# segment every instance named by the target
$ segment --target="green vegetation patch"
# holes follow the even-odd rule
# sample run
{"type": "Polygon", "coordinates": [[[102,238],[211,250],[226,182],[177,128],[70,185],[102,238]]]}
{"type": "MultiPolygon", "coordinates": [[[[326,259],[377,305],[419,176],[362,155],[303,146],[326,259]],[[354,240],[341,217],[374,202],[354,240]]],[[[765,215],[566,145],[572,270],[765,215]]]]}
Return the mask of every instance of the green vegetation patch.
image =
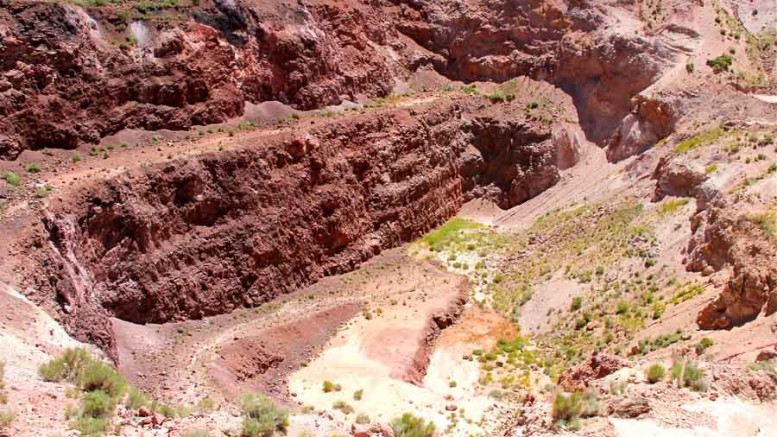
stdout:
{"type": "Polygon", "coordinates": [[[727,54],[725,54],[712,59],[707,60],[707,65],[712,68],[715,73],[719,73],[729,71],[733,63],[733,58],[727,54]]]}
{"type": "Polygon", "coordinates": [[[668,198],[661,204],[659,208],[659,212],[662,216],[673,215],[677,213],[681,209],[690,202],[690,198],[668,198]]]}
{"type": "Polygon", "coordinates": [[[268,437],[277,434],[286,434],[289,424],[288,415],[287,411],[276,406],[274,402],[269,398],[261,394],[251,393],[242,395],[238,398],[238,402],[243,414],[243,425],[241,433],[241,437],[268,437]]]}
{"type": "Polygon", "coordinates": [[[725,131],[719,126],[691,137],[679,143],[675,148],[675,153],[681,154],[705,145],[712,144],[724,135],[725,131]]]}
{"type": "Polygon", "coordinates": [[[415,416],[409,413],[405,413],[400,417],[392,420],[391,425],[392,428],[396,437],[432,437],[435,433],[435,427],[433,423],[427,422],[423,419],[415,416]]]}

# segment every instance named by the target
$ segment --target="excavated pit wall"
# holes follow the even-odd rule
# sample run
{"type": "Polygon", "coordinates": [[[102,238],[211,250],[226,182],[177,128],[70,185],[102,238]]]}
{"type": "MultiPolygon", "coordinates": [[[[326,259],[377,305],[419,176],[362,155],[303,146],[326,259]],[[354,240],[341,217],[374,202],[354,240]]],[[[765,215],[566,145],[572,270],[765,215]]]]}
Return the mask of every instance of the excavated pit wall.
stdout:
{"type": "Polygon", "coordinates": [[[410,109],[391,109],[335,121],[222,152],[151,165],[108,180],[94,182],[50,206],[43,220],[46,231],[38,237],[34,266],[26,276],[30,297],[53,311],[76,338],[96,343],[115,358],[115,342],[109,323],[110,316],[137,323],[163,323],[226,313],[243,306],[255,306],[314,282],[322,276],[348,272],[382,250],[415,239],[455,214],[464,202],[474,197],[489,197],[505,208],[524,201],[556,183],[559,178],[559,163],[577,155],[573,129],[525,119],[521,102],[493,104],[483,98],[467,97],[410,109]]]}

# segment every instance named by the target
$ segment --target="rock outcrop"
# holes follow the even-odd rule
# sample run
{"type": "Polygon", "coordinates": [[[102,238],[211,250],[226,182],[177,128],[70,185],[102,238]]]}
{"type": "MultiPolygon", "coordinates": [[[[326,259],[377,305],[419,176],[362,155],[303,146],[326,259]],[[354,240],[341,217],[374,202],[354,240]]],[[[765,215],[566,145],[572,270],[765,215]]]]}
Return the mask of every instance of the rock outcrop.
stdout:
{"type": "Polygon", "coordinates": [[[687,269],[709,275],[728,266],[733,271],[719,296],[698,314],[697,323],[701,329],[728,329],[755,319],[762,312],[767,316],[777,312],[777,255],[773,245],[760,228],[736,202],[729,202],[712,188],[702,185],[697,192],[699,210],[692,219],[692,237],[688,244],[687,269]]]}
{"type": "Polygon", "coordinates": [[[111,316],[137,323],[160,323],[225,313],[242,306],[255,306],[329,275],[349,271],[384,249],[415,239],[455,214],[466,199],[482,195],[508,208],[541,192],[558,181],[558,149],[549,123],[526,119],[521,102],[493,104],[478,96],[431,103],[421,108],[378,111],[297,131],[242,148],[153,165],[104,181],[94,182],[60,202],[53,202],[44,220],[45,229],[29,247],[35,260],[26,275],[33,300],[52,309],[76,337],[93,341],[109,351],[114,347],[106,317],[111,316]]]}
{"type": "Polygon", "coordinates": [[[640,96],[675,60],[680,49],[669,37],[688,30],[670,26],[656,36],[644,32],[634,10],[623,4],[537,0],[518,3],[504,0],[480,0],[463,4],[455,0],[310,2],[239,0],[208,0],[185,6],[140,8],[122,2],[84,8],[59,2],[0,0],[0,49],[4,54],[0,68],[0,159],[14,159],[24,149],[73,148],[82,142],[91,143],[125,128],[186,129],[190,126],[220,122],[243,113],[245,103],[278,100],[304,110],[366,97],[385,96],[417,70],[434,69],[451,79],[503,81],[523,75],[553,83],[572,95],[588,138],[608,148],[612,160],[621,159],[648,148],[671,130],[674,111],[661,99],[640,96]],[[620,8],[620,14],[610,14],[610,8],[620,8]]]}
{"type": "Polygon", "coordinates": [[[561,374],[558,379],[558,385],[568,392],[583,390],[588,387],[591,382],[609,375],[622,368],[628,366],[628,361],[617,356],[606,354],[591,354],[585,361],[561,374]]]}

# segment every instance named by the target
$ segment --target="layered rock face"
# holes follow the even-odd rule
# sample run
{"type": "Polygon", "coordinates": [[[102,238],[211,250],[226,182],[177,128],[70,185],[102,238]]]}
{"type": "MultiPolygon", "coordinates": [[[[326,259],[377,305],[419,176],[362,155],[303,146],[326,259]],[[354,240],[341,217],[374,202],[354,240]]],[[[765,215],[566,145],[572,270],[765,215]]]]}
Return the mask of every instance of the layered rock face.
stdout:
{"type": "Polygon", "coordinates": [[[244,101],[280,100],[304,109],[331,104],[362,94],[373,96],[388,94],[393,86],[392,61],[377,50],[378,44],[384,44],[392,31],[387,23],[357,9],[339,10],[323,5],[312,10],[297,2],[203,1],[201,6],[148,14],[134,21],[135,10],[126,5],[84,9],[59,3],[0,0],[0,70],[0,158],[15,158],[24,148],[74,148],[81,142],[94,142],[123,128],[185,129],[190,126],[220,122],[243,113],[244,101]]]}
{"type": "Polygon", "coordinates": [[[553,135],[550,123],[525,121],[521,103],[493,105],[483,98],[469,97],[419,108],[369,113],[340,122],[332,122],[233,150],[160,164],[101,182],[92,182],[68,200],[53,203],[44,221],[48,234],[39,236],[36,265],[28,273],[31,289],[39,290],[32,298],[45,305],[57,301],[61,320],[79,338],[93,341],[110,352],[114,346],[107,316],[138,323],[167,322],[229,312],[237,307],[257,305],[304,286],[323,276],[349,271],[382,250],[416,238],[455,214],[465,200],[478,196],[491,198],[508,208],[548,188],[558,180],[558,163],[570,153],[566,135],[553,135]]]}
{"type": "Polygon", "coordinates": [[[389,1],[312,1],[202,0],[196,5],[139,13],[131,5],[121,2],[85,9],[67,4],[38,1],[0,0],[0,50],[5,54],[0,62],[0,158],[13,159],[24,149],[72,148],[83,142],[92,143],[123,128],[185,129],[192,125],[215,123],[242,114],[245,102],[279,100],[303,109],[388,94],[394,86],[419,69],[432,68],[452,79],[503,81],[523,74],[557,84],[573,96],[588,138],[613,150],[609,155],[614,161],[640,152],[670,132],[675,116],[659,98],[633,98],[648,88],[675,60],[678,48],[667,41],[680,30],[669,26],[656,36],[648,36],[627,5],[573,1],[535,0],[524,2],[489,0],[462,3],[452,0],[389,1]]]}
{"type": "Polygon", "coordinates": [[[697,323],[701,329],[727,329],[754,320],[762,313],[767,316],[777,312],[777,253],[758,225],[747,218],[736,203],[731,204],[713,188],[702,185],[696,195],[700,208],[692,220],[693,235],[688,244],[688,269],[708,274],[730,266],[733,271],[719,296],[701,310],[697,318],[697,323]]]}

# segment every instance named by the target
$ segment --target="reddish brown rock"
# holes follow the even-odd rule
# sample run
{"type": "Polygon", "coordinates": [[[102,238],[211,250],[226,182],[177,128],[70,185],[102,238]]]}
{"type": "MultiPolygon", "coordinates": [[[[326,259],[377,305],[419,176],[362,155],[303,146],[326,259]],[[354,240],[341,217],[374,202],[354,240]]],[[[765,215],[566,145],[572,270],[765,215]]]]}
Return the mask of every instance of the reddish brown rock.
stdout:
{"type": "MultiPolygon", "coordinates": [[[[79,338],[96,343],[112,354],[114,347],[108,315],[137,323],[178,321],[228,312],[238,307],[258,305],[329,275],[349,271],[384,249],[416,238],[455,214],[465,201],[478,197],[492,199],[507,208],[537,195],[559,180],[558,159],[549,124],[525,119],[524,102],[492,104],[482,97],[468,97],[415,107],[415,117],[402,108],[373,112],[342,121],[337,120],[236,150],[154,165],[111,179],[89,183],[73,196],[51,204],[38,238],[28,249],[46,274],[35,268],[28,270],[33,300],[57,312],[69,331],[79,338]]],[[[435,321],[435,330],[452,322],[451,317],[442,313],[435,321]]]]}
{"type": "Polygon", "coordinates": [[[568,392],[584,390],[593,380],[600,379],[628,365],[626,360],[617,356],[606,354],[598,354],[594,353],[587,358],[584,362],[567,370],[559,376],[558,385],[568,392]]]}
{"type": "Polygon", "coordinates": [[[692,229],[694,233],[688,244],[688,269],[708,274],[720,270],[727,265],[732,266],[732,273],[718,297],[702,309],[697,317],[697,323],[701,329],[726,329],[743,324],[754,319],[763,312],[767,316],[777,312],[777,256],[773,244],[759,226],[740,211],[736,205],[730,206],[724,201],[719,199],[702,203],[703,207],[692,219],[692,229]]]}
{"type": "Polygon", "coordinates": [[[687,166],[673,161],[670,156],[665,156],[660,159],[652,177],[656,180],[656,186],[653,201],[659,201],[666,196],[687,197],[695,196],[698,187],[708,179],[704,173],[693,170],[687,166]]]}
{"type": "Polygon", "coordinates": [[[607,407],[607,415],[625,418],[635,418],[650,412],[650,406],[646,398],[623,398],[621,399],[616,399],[610,402],[607,407]]]}

